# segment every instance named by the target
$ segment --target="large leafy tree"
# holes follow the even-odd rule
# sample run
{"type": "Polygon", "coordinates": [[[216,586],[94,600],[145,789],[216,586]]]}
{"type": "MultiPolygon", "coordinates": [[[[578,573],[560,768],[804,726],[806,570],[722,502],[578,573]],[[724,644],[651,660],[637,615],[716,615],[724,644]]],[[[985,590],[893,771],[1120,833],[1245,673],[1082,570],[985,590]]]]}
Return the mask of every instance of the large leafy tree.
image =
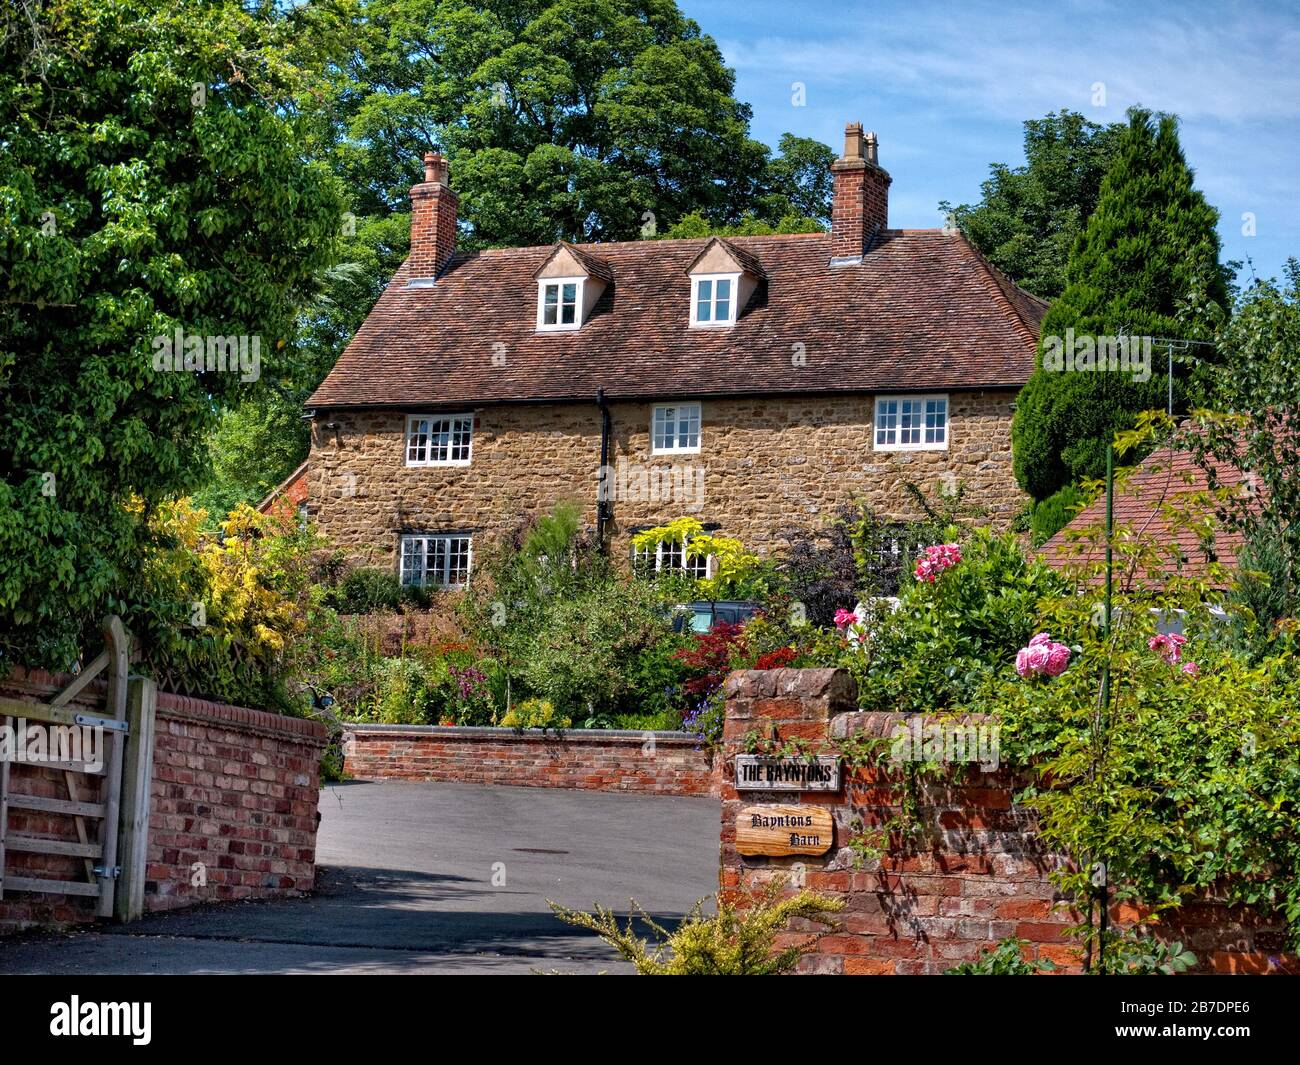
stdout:
{"type": "MultiPolygon", "coordinates": [[[[1142,383],[1136,373],[1044,369],[1045,345],[1063,343],[1069,329],[1077,337],[1136,336],[1206,340],[1211,336],[1215,308],[1227,303],[1227,275],[1219,260],[1218,213],[1195,187],[1179,142],[1176,119],[1133,108],[1102,187],[1096,207],[1070,253],[1065,291],[1050,307],[1042,324],[1037,369],[1020,395],[1013,425],[1014,470],[1021,485],[1039,501],[1080,479],[1100,476],[1104,470],[1106,445],[1117,431],[1131,427],[1137,411],[1165,406],[1164,344],[1154,343],[1150,378],[1142,383]]],[[[1175,406],[1182,407],[1193,390],[1193,359],[1176,363],[1175,406]]],[[[1208,349],[1198,349],[1202,362],[1209,361],[1208,349]]]]}
{"type": "Polygon", "coordinates": [[[351,0],[350,17],[356,45],[316,112],[338,167],[355,193],[357,216],[370,219],[405,208],[408,188],[418,176],[420,154],[435,142],[450,156],[467,240],[482,245],[532,245],[568,240],[634,239],[651,217],[661,229],[693,209],[720,223],[737,221],[754,203],[766,158],[766,148],[748,136],[750,109],[733,98],[734,80],[715,43],[670,0],[351,0]]]}
{"type": "Polygon", "coordinates": [[[1124,124],[1097,125],[1075,112],[1065,110],[1023,123],[1026,164],[1015,168],[1000,163],[991,165],[989,178],[983,183],[980,203],[953,206],[945,200],[940,206],[977,248],[1026,290],[1048,300],[1060,294],[1066,284],[1066,266],[1070,251],[1096,205],[1102,182],[1115,153],[1124,124]]]}
{"type": "Polygon", "coordinates": [[[702,211],[693,211],[681,217],[662,236],[666,239],[693,238],[707,236],[737,236],[819,232],[825,231],[830,223],[833,183],[830,167],[835,157],[832,149],[818,141],[785,133],[779,142],[780,154],[766,160],[754,207],[737,222],[725,224],[710,220],[702,211]]]}
{"type": "Polygon", "coordinates": [[[65,666],[83,629],[108,608],[130,612],[142,561],[149,553],[148,516],[159,504],[204,482],[209,461],[205,435],[221,406],[256,393],[285,372],[296,351],[295,311],[308,280],[325,268],[335,251],[344,203],[338,182],[325,165],[305,160],[295,103],[305,90],[296,27],[267,4],[204,0],[173,11],[150,0],[23,0],[0,11],[0,275],[6,279],[0,306],[0,646],[4,659],[65,666]],[[157,338],[249,336],[261,344],[257,372],[190,372],[156,368],[157,338]]]}

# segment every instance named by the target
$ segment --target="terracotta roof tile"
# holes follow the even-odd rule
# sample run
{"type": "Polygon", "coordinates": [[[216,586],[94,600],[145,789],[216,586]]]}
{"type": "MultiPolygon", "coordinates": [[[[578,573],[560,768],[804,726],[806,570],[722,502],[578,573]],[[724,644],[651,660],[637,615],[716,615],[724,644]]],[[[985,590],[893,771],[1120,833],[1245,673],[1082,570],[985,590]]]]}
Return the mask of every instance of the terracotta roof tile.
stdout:
{"type": "MultiPolygon", "coordinates": [[[[1113,513],[1115,526],[1124,535],[1139,536],[1166,547],[1176,546],[1183,560],[1179,573],[1185,577],[1204,577],[1210,560],[1234,570],[1243,542],[1241,534],[1217,523],[1212,545],[1204,545],[1194,529],[1187,526],[1204,516],[1204,508],[1183,498],[1209,489],[1205,472],[1190,452],[1162,449],[1153,453],[1137,467],[1122,490],[1116,492],[1113,513]],[[1168,507],[1181,511],[1187,521],[1170,521],[1168,507]]],[[[1104,563],[1104,545],[1078,539],[1079,530],[1105,526],[1105,501],[1104,494],[1077,515],[1069,524],[1044,543],[1040,551],[1044,560],[1056,568],[1104,563]]],[[[1214,466],[1219,484],[1229,488],[1242,482],[1241,472],[1229,463],[1216,462],[1214,466]]]]}
{"type": "Polygon", "coordinates": [[[962,236],[934,231],[886,231],[860,264],[831,267],[829,234],[728,238],[728,245],[754,261],[764,276],[733,329],[689,327],[690,282],[685,272],[712,238],[582,245],[578,251],[598,257],[614,277],[581,330],[541,333],[535,330],[536,271],[555,246],[456,253],[435,286],[406,288],[407,266],[401,268],[326,379],[307,403],[313,407],[427,406],[591,398],[602,385],[611,398],[1021,387],[1032,371],[1042,305],[996,273],[962,236]],[[803,365],[791,358],[802,349],[803,365]]]}

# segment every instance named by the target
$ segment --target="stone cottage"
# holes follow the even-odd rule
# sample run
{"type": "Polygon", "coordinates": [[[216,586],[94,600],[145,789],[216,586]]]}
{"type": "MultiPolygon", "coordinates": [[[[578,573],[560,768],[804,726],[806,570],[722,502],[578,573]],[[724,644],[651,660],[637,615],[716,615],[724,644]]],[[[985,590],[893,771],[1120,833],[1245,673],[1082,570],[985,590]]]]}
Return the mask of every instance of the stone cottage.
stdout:
{"type": "MultiPolygon", "coordinates": [[[[1044,305],[997,271],[957,231],[888,228],[889,174],[878,164],[876,138],[852,123],[836,163],[831,233],[456,251],[457,201],[442,156],[425,155],[425,180],[413,187],[411,253],[308,406],[313,430],[308,492],[312,516],[329,539],[358,559],[395,568],[405,582],[456,587],[467,581],[475,552],[495,534],[566,499],[580,505],[591,530],[624,558],[633,532],[686,514],[762,553],[779,546],[784,528],[817,525],[841,504],[860,498],[885,515],[913,517],[907,486],[964,485],[967,500],[986,509],[993,524],[1007,525],[1022,503],[1012,472],[1010,428],[1015,396],[1031,374],[1044,305]]],[[[652,560],[657,567],[683,565],[681,553],[669,550],[652,560]]]]}

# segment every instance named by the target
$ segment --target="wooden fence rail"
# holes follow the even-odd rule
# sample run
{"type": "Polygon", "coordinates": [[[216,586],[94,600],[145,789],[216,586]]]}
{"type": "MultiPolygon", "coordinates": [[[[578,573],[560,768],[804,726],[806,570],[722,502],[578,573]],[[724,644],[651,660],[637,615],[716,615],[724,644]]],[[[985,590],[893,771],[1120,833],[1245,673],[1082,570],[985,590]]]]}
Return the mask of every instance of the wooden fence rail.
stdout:
{"type": "Polygon", "coordinates": [[[75,679],[45,703],[0,697],[0,726],[14,722],[14,738],[22,744],[33,728],[44,729],[46,756],[35,765],[61,773],[66,799],[12,790],[18,778],[9,759],[0,759],[0,901],[8,891],[94,897],[96,915],[130,922],[142,915],[147,851],[150,779],[152,774],[156,688],[152,679],[128,676],[131,644],[120,619],[113,615],[103,622],[105,649],[79,672],[75,679]],[[20,876],[9,871],[16,852],[80,858],[84,879],[20,876]],[[17,809],[71,819],[75,839],[12,832],[10,814],[17,809]],[[102,761],[54,757],[76,751],[72,729],[93,730],[102,761]],[[99,713],[73,703],[100,674],[107,674],[103,708],[99,713]]]}

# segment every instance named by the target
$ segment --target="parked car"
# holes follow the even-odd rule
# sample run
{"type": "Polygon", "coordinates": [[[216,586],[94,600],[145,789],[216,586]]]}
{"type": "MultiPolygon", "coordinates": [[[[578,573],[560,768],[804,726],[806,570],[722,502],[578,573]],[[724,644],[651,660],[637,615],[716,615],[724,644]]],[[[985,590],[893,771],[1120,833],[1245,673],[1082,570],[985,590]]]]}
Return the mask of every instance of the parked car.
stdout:
{"type": "Polygon", "coordinates": [[[679,605],[674,612],[674,629],[679,632],[688,630],[701,633],[709,631],[719,623],[742,624],[758,611],[760,603],[748,601],[720,601],[714,602],[700,601],[679,605]]]}

